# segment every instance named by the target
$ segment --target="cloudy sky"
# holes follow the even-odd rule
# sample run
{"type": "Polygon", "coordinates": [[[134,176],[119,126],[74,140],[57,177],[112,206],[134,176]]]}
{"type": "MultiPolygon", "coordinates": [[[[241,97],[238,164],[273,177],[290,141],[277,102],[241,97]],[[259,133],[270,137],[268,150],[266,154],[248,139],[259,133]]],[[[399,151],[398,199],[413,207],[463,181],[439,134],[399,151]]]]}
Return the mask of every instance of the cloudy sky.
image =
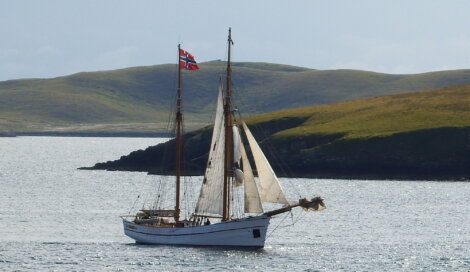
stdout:
{"type": "Polygon", "coordinates": [[[333,0],[279,1],[207,1],[203,0],[156,1],[83,0],[79,1],[47,0],[38,1],[0,0],[0,80],[36,77],[52,77],[84,71],[100,70],[175,62],[177,42],[181,42],[186,49],[194,54],[199,62],[225,58],[225,43],[228,26],[232,26],[235,45],[233,57],[235,61],[258,61],[288,64],[318,69],[359,69],[390,73],[415,73],[438,70],[470,68],[470,1],[446,0],[340,1],[333,0]]]}

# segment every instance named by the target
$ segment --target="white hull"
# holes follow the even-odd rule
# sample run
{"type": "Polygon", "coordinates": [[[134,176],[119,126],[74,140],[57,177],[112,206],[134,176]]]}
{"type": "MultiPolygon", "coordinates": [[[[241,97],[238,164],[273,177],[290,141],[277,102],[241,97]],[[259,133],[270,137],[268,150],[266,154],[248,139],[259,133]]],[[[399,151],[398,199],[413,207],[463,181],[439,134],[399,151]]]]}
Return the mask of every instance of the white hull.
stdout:
{"type": "Polygon", "coordinates": [[[152,244],[179,245],[204,246],[237,247],[255,247],[260,248],[264,247],[270,217],[266,215],[259,215],[261,216],[250,217],[222,222],[209,225],[185,227],[152,227],[139,225],[125,219],[123,219],[124,229],[125,234],[136,241],[137,243],[152,244]]]}

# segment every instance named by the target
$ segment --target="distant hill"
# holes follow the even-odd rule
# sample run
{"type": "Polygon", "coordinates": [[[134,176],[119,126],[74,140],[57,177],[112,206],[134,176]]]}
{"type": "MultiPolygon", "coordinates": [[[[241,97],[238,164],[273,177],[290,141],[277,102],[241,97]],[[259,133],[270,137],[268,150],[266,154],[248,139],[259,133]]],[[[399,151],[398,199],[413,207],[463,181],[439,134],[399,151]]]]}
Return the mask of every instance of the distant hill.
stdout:
{"type": "MultiPolygon", "coordinates": [[[[53,131],[99,131],[110,132],[117,131],[164,132],[174,98],[176,79],[176,65],[165,64],[161,65],[97,72],[85,72],[62,77],[47,79],[30,79],[12,80],[0,82],[0,131],[30,132],[53,131]]],[[[411,75],[394,75],[352,70],[335,70],[323,71],[284,65],[264,63],[234,63],[233,78],[235,102],[247,115],[309,105],[324,104],[353,99],[409,92],[455,85],[470,84],[470,70],[445,71],[411,75]]],[[[200,64],[201,69],[194,72],[184,72],[184,108],[189,129],[198,128],[208,124],[214,108],[219,76],[225,72],[225,63],[221,61],[214,61],[200,64]]]]}
{"type": "MultiPolygon", "coordinates": [[[[253,116],[246,121],[277,172],[283,176],[350,178],[450,180],[470,180],[470,109],[470,84],[436,90],[348,101],[327,105],[306,107],[253,116]]],[[[162,174],[172,173],[174,166],[174,141],[147,148],[148,149],[133,152],[115,161],[96,164],[92,169],[143,171],[162,174]]],[[[210,145],[211,129],[205,128],[186,134],[185,139],[184,168],[187,174],[202,174],[207,160],[207,151],[210,145]]]]}

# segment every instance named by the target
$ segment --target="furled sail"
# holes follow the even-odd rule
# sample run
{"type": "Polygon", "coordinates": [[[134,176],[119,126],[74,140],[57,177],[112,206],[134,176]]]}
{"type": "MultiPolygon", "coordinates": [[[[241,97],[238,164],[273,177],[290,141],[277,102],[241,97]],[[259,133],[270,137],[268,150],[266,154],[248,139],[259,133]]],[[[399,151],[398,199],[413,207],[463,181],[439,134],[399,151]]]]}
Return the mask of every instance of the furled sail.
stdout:
{"type": "Polygon", "coordinates": [[[263,211],[259,193],[254,177],[253,172],[244,148],[243,144],[240,145],[240,150],[242,161],[243,166],[244,188],[244,213],[262,213],[263,211]]]}
{"type": "Polygon", "coordinates": [[[259,179],[260,187],[260,194],[262,202],[267,202],[285,204],[290,204],[286,198],[278,179],[269,163],[261,149],[254,138],[252,134],[244,122],[243,123],[243,128],[247,137],[253,156],[257,170],[259,179]]]}
{"type": "Polygon", "coordinates": [[[219,87],[219,92],[215,119],[211,144],[207,165],[203,182],[195,211],[198,214],[208,214],[221,215],[223,210],[222,195],[219,193],[223,191],[223,182],[221,182],[224,177],[224,148],[225,142],[224,123],[223,102],[222,87],[219,87]]]}
{"type": "Polygon", "coordinates": [[[239,165],[240,160],[241,158],[240,147],[241,143],[241,139],[239,131],[237,126],[234,125],[232,129],[233,131],[233,161],[234,163],[239,165]]]}
{"type": "Polygon", "coordinates": [[[236,169],[233,169],[234,175],[234,185],[235,187],[239,187],[239,186],[243,185],[244,179],[244,174],[242,170],[238,168],[234,168],[236,169]]]}

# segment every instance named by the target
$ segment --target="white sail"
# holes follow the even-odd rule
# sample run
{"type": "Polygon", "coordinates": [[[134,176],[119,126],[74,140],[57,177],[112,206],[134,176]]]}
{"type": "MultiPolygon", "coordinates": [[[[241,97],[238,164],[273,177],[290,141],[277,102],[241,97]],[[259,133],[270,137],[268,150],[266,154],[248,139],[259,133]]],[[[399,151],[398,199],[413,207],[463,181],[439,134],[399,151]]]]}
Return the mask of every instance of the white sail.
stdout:
{"type": "Polygon", "coordinates": [[[254,138],[252,134],[244,122],[243,123],[243,128],[247,137],[253,156],[256,166],[260,183],[260,194],[262,202],[267,202],[285,204],[290,204],[286,198],[278,179],[269,163],[261,149],[254,138]]]}
{"type": "Polygon", "coordinates": [[[197,204],[195,210],[196,214],[207,214],[222,215],[223,208],[223,204],[221,192],[223,191],[224,165],[224,149],[225,141],[224,124],[223,101],[222,88],[219,86],[219,92],[215,119],[211,144],[206,171],[197,204]]]}
{"type": "Polygon", "coordinates": [[[263,210],[259,193],[254,177],[253,172],[244,148],[243,143],[240,146],[240,151],[243,165],[244,189],[244,213],[262,213],[263,210]]]}

